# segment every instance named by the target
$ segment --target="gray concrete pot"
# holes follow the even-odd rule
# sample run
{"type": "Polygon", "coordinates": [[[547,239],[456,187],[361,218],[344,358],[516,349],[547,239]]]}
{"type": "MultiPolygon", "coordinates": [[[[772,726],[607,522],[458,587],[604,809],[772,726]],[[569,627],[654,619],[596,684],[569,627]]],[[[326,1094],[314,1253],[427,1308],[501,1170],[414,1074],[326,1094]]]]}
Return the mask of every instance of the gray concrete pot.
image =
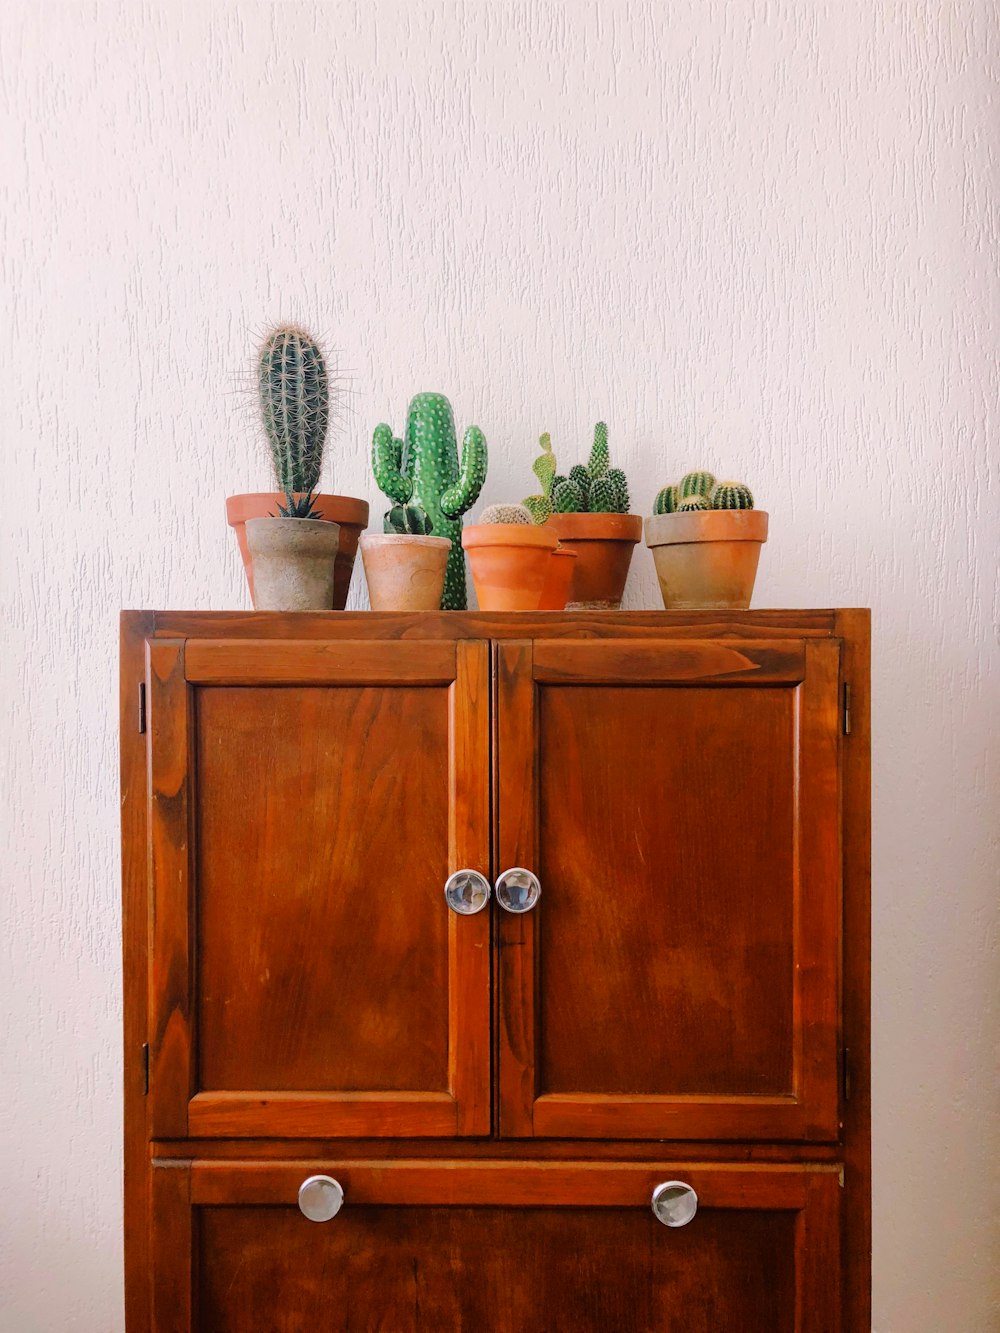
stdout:
{"type": "Polygon", "coordinates": [[[331,610],[333,603],[335,565],[340,539],[340,525],[322,520],[262,517],[246,520],[246,536],[253,564],[255,609],[280,611],[331,610]]]}

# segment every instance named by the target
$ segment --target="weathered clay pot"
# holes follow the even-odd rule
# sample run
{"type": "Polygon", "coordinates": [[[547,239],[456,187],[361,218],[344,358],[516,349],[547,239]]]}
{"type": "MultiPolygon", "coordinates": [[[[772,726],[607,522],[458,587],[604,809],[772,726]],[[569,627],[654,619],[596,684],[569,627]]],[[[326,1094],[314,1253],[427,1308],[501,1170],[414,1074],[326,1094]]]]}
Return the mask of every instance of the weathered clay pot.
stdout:
{"type": "Polygon", "coordinates": [[[332,606],[336,560],[340,537],[340,526],[333,522],[288,518],[252,518],[246,521],[246,535],[250,553],[254,563],[254,609],[282,611],[327,610],[332,606]]]}
{"type": "Polygon", "coordinates": [[[570,594],[566,609],[614,610],[620,607],[633,551],[642,534],[642,520],[639,515],[602,513],[558,513],[551,516],[544,525],[556,535],[560,544],[577,553],[570,594]]]}
{"type": "MultiPolygon", "coordinates": [[[[318,493],[315,497],[316,507],[325,520],[338,524],[341,528],[340,545],[337,558],[332,606],[333,610],[343,610],[346,604],[359,538],[368,523],[369,507],[367,502],[353,497],[318,493]]],[[[251,597],[254,598],[254,577],[251,557],[244,526],[248,519],[277,515],[279,505],[286,502],[282,493],[250,493],[228,497],[226,501],[227,522],[234,528],[243,561],[251,597]]]]}
{"type": "Polygon", "coordinates": [[[560,546],[550,556],[548,571],[541,599],[538,610],[564,610],[569,596],[576,562],[578,558],[576,551],[560,546]]]}
{"type": "Polygon", "coordinates": [[[762,544],[767,539],[768,514],[757,510],[714,510],[710,511],[654,515],[645,520],[645,542],[652,550],[664,605],[667,610],[749,608],[762,544]]]}
{"type": "Polygon", "coordinates": [[[447,562],[452,546],[450,538],[412,534],[365,534],[359,540],[372,611],[426,611],[439,609],[443,592],[447,562]]]}
{"type": "Polygon", "coordinates": [[[555,535],[544,526],[517,524],[480,524],[464,527],[462,535],[462,546],[467,551],[480,609],[486,611],[529,611],[538,609],[557,542],[555,535]]]}

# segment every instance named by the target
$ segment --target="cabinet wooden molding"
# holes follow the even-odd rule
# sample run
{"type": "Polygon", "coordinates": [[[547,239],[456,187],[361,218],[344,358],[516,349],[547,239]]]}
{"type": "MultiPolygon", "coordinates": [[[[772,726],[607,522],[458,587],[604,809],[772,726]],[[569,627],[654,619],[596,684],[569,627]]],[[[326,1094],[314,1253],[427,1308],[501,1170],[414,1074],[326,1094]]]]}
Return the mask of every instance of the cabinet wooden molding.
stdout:
{"type": "Polygon", "coordinates": [[[122,730],[126,1111],[126,1302],[129,1333],[326,1328],[537,1330],[859,1330],[867,1327],[870,1218],[868,1018],[868,613],[810,612],[479,615],[125,613],[122,623],[122,730]],[[337,1180],[345,1202],[329,1223],[307,1220],[296,1192],[313,1174],[337,1180]],[[687,1226],[662,1226],[650,1207],[653,1188],[671,1180],[690,1188],[697,1207],[687,1226]],[[472,911],[450,910],[445,884],[463,870],[478,893],[472,911]],[[521,1159],[498,1145],[539,1145],[521,1159]]]}

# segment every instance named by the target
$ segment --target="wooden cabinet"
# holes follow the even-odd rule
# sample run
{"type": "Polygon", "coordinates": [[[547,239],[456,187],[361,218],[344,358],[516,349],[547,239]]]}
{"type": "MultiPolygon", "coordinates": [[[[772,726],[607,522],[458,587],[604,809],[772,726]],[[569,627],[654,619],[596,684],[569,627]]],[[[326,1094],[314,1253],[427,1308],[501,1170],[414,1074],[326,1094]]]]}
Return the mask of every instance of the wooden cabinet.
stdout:
{"type": "Polygon", "coordinates": [[[126,999],[126,1302],[129,1333],[269,1333],[280,1330],[656,1330],[830,1333],[868,1328],[867,614],[860,612],[411,616],[129,613],[123,618],[122,730],[126,999]],[[527,912],[504,911],[496,890],[481,912],[451,912],[443,885],[463,868],[496,887],[511,868],[536,875],[541,897],[527,912]],[[309,1221],[297,1205],[300,1184],[314,1175],[338,1181],[345,1203],[330,1222],[309,1221]],[[650,1206],[654,1188],[671,1180],[697,1208],[685,1226],[662,1226],[650,1206]]]}

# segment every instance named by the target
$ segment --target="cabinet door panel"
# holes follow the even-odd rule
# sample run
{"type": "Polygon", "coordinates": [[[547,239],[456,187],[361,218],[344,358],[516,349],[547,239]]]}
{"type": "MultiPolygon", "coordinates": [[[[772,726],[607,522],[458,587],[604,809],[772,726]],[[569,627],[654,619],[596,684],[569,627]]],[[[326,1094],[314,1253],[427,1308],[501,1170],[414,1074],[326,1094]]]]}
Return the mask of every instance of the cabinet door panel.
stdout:
{"type": "Polygon", "coordinates": [[[502,1134],[631,1137],[836,1139],[837,1131],[839,901],[838,644],[695,642],[679,644],[535,643],[498,647],[499,863],[535,869],[542,883],[542,900],[530,914],[500,921],[500,1124],[502,1134]]]}
{"type": "Polygon", "coordinates": [[[372,645],[153,641],[149,646],[152,876],[154,915],[151,981],[151,1090],[155,1136],[487,1133],[489,1129],[489,914],[460,918],[448,912],[442,889],[449,872],[464,865],[488,873],[488,652],[485,644],[372,645]]]}
{"type": "Polygon", "coordinates": [[[382,1162],[197,1163],[154,1167],[153,1333],[245,1333],[251,1329],[296,1333],[305,1328],[421,1333],[445,1329],[484,1333],[533,1333],[546,1328],[638,1333],[744,1333],[753,1328],[775,1333],[833,1333],[838,1327],[838,1183],[835,1169],[667,1164],[382,1162]],[[323,1224],[306,1221],[296,1206],[297,1187],[308,1175],[329,1174],[343,1186],[345,1201],[337,1216],[323,1224]],[[668,1230],[653,1217],[649,1203],[654,1186],[674,1178],[693,1185],[699,1209],[688,1226],[668,1230]]]}

